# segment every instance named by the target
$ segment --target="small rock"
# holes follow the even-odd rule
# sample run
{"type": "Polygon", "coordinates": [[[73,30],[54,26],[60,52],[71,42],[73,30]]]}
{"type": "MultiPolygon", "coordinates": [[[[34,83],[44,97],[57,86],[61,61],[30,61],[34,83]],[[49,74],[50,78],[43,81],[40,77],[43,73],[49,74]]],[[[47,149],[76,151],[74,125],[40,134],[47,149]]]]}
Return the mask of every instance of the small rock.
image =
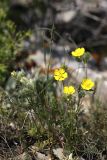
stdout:
{"type": "Polygon", "coordinates": [[[61,160],[65,159],[64,158],[63,149],[61,148],[56,148],[58,149],[53,149],[53,151],[54,155],[60,159],[61,160]]]}
{"type": "Polygon", "coordinates": [[[76,11],[70,10],[71,11],[62,12],[58,14],[57,13],[56,19],[56,23],[59,22],[63,22],[67,23],[71,21],[75,16],[76,15],[76,11]]]}
{"type": "Polygon", "coordinates": [[[46,156],[46,155],[39,152],[36,152],[36,154],[37,160],[51,160],[51,159],[50,155],[46,156]]]}

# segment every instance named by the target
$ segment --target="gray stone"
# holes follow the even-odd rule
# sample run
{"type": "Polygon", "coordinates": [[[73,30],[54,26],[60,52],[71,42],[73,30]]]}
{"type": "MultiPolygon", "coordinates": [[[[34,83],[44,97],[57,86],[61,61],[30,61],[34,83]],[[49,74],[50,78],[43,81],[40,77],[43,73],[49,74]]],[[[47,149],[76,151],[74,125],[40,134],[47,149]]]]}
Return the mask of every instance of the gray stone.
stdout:
{"type": "Polygon", "coordinates": [[[58,149],[53,149],[53,151],[54,155],[60,159],[61,160],[65,159],[64,158],[63,149],[61,148],[56,148],[58,149]]]}
{"type": "Polygon", "coordinates": [[[57,14],[56,18],[55,22],[56,20],[56,23],[67,23],[71,21],[75,16],[76,15],[76,11],[71,10],[69,11],[62,12],[58,14],[57,14]]]}
{"type": "Polygon", "coordinates": [[[46,156],[46,155],[39,152],[36,152],[36,154],[37,160],[51,160],[51,159],[50,155],[46,156]]]}

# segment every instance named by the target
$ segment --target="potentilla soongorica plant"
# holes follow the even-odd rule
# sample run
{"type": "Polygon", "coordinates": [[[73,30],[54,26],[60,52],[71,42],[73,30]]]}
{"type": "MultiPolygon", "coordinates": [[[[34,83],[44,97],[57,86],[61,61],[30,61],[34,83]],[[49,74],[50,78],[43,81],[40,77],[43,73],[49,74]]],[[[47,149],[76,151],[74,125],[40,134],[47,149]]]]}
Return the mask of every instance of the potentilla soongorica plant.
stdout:
{"type": "MultiPolygon", "coordinates": [[[[81,89],[79,90],[83,90],[82,89],[87,91],[92,90],[95,85],[95,83],[89,78],[87,78],[87,74],[86,76],[82,81],[80,85],[81,89]]],[[[65,70],[64,68],[58,68],[60,69],[55,69],[54,74],[54,76],[55,80],[60,81],[64,81],[67,77],[68,79],[68,74],[65,70]]],[[[77,48],[76,50],[71,52],[71,55],[76,58],[80,59],[80,61],[87,62],[88,58],[87,60],[87,57],[82,57],[86,54],[88,53],[85,53],[85,49],[83,48],[77,48]]],[[[63,93],[64,91],[64,93],[69,95],[70,94],[74,94],[76,92],[75,87],[71,86],[64,86],[63,93]]]]}
{"type": "MultiPolygon", "coordinates": [[[[62,147],[65,147],[71,149],[69,150],[75,152],[78,150],[82,150],[80,146],[84,145],[82,141],[83,139],[84,141],[85,131],[87,134],[87,129],[83,130],[80,122],[80,118],[83,111],[83,109],[81,109],[81,99],[88,93],[93,93],[95,85],[95,83],[86,74],[81,83],[69,82],[69,78],[70,72],[69,74],[66,66],[59,68],[55,69],[53,74],[52,76],[48,76],[48,80],[46,75],[40,75],[38,72],[38,76],[32,79],[26,77],[25,73],[21,72],[17,72],[13,71],[11,74],[13,78],[13,79],[17,81],[17,93],[13,92],[12,93],[12,104],[13,104],[22,110],[22,112],[27,112],[31,114],[32,119],[30,123],[29,128],[30,129],[26,128],[28,134],[32,136],[44,137],[45,134],[45,140],[49,139],[48,144],[48,146],[52,147],[52,145],[58,144],[62,147]],[[59,94],[57,93],[62,92],[59,94]]],[[[82,62],[83,64],[87,64],[89,57],[89,53],[84,50],[86,49],[82,48],[78,48],[70,54],[78,61],[78,60],[82,62]]],[[[28,123],[26,120],[25,124],[28,123]]]]}

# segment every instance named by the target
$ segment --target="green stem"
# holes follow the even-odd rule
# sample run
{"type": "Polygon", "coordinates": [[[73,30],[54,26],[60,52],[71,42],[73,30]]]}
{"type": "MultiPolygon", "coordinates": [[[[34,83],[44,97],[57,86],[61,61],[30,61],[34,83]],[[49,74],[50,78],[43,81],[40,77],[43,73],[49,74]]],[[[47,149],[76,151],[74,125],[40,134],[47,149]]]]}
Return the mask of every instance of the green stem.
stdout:
{"type": "Polygon", "coordinates": [[[87,63],[83,64],[85,65],[85,74],[87,80],[87,63]]]}

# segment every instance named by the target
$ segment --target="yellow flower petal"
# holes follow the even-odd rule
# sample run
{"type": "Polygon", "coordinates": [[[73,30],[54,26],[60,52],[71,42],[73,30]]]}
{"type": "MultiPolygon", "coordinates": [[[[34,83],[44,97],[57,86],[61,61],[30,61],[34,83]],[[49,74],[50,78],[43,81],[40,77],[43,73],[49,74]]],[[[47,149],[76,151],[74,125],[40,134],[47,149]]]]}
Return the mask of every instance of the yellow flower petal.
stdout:
{"type": "Polygon", "coordinates": [[[66,85],[63,90],[64,93],[67,94],[68,94],[68,87],[66,85]]]}
{"type": "Polygon", "coordinates": [[[66,72],[65,71],[62,67],[60,70],[59,68],[59,72],[62,74],[66,72]]]}
{"type": "Polygon", "coordinates": [[[68,73],[62,68],[58,69],[57,68],[54,72],[54,76],[55,80],[62,81],[64,80],[68,77],[68,73]]]}
{"type": "Polygon", "coordinates": [[[71,94],[75,93],[75,88],[73,86],[69,86],[69,91],[71,94]]]}
{"type": "Polygon", "coordinates": [[[85,52],[85,49],[83,48],[77,48],[76,50],[71,52],[72,56],[77,57],[83,56],[85,52]]]}
{"type": "Polygon", "coordinates": [[[63,90],[63,93],[70,95],[70,94],[74,94],[75,92],[75,88],[72,86],[65,86],[63,90]]]}
{"type": "Polygon", "coordinates": [[[54,71],[54,75],[59,75],[59,70],[57,69],[54,71]]]}
{"type": "Polygon", "coordinates": [[[81,84],[82,89],[86,90],[90,90],[91,89],[95,86],[95,83],[90,79],[83,79],[82,83],[81,84]]]}
{"type": "Polygon", "coordinates": [[[67,78],[68,76],[67,72],[66,71],[63,75],[64,78],[67,78]]]}
{"type": "Polygon", "coordinates": [[[59,80],[59,76],[55,75],[54,78],[57,80],[59,80]]]}

